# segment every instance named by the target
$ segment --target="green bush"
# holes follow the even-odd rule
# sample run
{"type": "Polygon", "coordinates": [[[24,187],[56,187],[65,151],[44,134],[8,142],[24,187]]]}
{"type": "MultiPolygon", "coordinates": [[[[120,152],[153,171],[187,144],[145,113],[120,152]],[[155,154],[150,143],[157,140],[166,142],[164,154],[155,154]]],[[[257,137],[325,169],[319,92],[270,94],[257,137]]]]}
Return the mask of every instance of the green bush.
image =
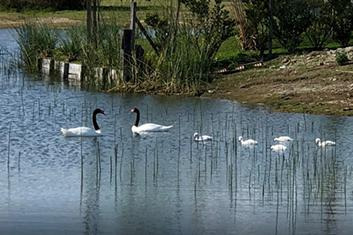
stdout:
{"type": "Polygon", "coordinates": [[[312,47],[316,49],[323,49],[332,35],[332,25],[334,20],[332,14],[332,9],[329,3],[325,0],[317,0],[310,2],[310,6],[312,18],[312,23],[309,27],[305,34],[310,43],[312,47]]]}
{"type": "Polygon", "coordinates": [[[290,52],[294,52],[300,44],[302,40],[301,36],[308,28],[311,25],[312,19],[311,11],[307,0],[274,0],[274,23],[273,28],[274,34],[277,38],[281,45],[290,52]]]}
{"type": "Polygon", "coordinates": [[[336,61],[338,65],[345,65],[349,60],[346,53],[344,52],[338,52],[336,55],[336,61]]]}
{"type": "Polygon", "coordinates": [[[328,1],[331,6],[332,10],[332,14],[334,18],[332,26],[333,26],[333,36],[334,40],[338,41],[342,47],[345,47],[349,45],[349,42],[351,37],[351,33],[353,29],[353,4],[351,0],[330,0],[328,1]]]}

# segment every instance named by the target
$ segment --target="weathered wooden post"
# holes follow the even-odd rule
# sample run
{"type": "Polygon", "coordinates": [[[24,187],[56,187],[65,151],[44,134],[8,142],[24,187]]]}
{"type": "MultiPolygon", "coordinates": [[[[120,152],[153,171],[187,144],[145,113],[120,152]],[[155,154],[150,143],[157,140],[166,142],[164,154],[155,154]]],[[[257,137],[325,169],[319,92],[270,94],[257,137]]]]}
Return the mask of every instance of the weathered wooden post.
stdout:
{"type": "Polygon", "coordinates": [[[159,49],[155,43],[153,41],[151,37],[143,26],[142,24],[136,16],[136,22],[139,28],[146,38],[148,42],[149,42],[152,48],[153,48],[157,55],[159,55],[159,49]]]}
{"type": "Polygon", "coordinates": [[[43,59],[42,58],[38,58],[37,61],[37,68],[38,72],[41,72],[42,70],[42,65],[43,61],[42,63],[43,59]]]}
{"type": "Polygon", "coordinates": [[[69,65],[71,65],[67,62],[64,62],[63,67],[63,80],[67,81],[69,78],[69,65]]]}
{"type": "Polygon", "coordinates": [[[130,10],[131,8],[130,21],[130,28],[132,32],[131,39],[131,49],[132,53],[131,54],[132,56],[130,62],[131,62],[130,67],[131,65],[131,78],[133,78],[135,82],[135,78],[138,72],[136,65],[135,48],[135,41],[136,23],[136,18],[137,2],[136,4],[135,0],[132,0],[130,10]]]}
{"type": "Polygon", "coordinates": [[[124,81],[130,81],[132,77],[132,49],[133,45],[132,44],[132,34],[133,34],[131,29],[125,29],[123,30],[122,45],[122,60],[121,58],[122,64],[122,77],[124,81]]]}
{"type": "Polygon", "coordinates": [[[132,31],[132,39],[131,39],[133,47],[132,50],[134,50],[135,40],[136,23],[136,17],[137,3],[133,0],[132,0],[131,4],[131,8],[130,23],[130,28],[132,31]]]}

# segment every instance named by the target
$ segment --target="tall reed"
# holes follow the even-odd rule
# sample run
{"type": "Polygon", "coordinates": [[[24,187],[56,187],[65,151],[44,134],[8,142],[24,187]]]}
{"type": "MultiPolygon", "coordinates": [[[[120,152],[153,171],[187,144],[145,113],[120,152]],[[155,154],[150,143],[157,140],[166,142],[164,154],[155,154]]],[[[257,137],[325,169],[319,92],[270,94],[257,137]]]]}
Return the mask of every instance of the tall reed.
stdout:
{"type": "Polygon", "coordinates": [[[15,29],[18,35],[17,42],[19,46],[20,52],[20,62],[28,72],[37,72],[37,62],[39,58],[48,57],[53,56],[58,40],[58,36],[57,31],[48,27],[48,25],[38,22],[28,21],[18,28],[15,29]]]}

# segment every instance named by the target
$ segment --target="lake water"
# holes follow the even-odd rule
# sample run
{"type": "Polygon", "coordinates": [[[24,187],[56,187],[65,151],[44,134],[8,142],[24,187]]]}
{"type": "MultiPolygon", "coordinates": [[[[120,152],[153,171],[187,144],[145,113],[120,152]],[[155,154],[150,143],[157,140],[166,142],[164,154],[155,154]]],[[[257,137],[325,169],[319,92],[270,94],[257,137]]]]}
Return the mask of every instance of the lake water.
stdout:
{"type": "MultiPolygon", "coordinates": [[[[246,107],[231,101],[192,98],[112,94],[85,91],[56,82],[47,81],[18,72],[9,76],[3,68],[0,82],[0,234],[352,234],[353,194],[352,168],[353,164],[353,119],[348,117],[320,116],[298,114],[274,113],[260,107],[256,108],[246,107]],[[106,116],[97,116],[104,135],[98,138],[64,138],[59,131],[63,127],[92,126],[90,113],[98,106],[106,112],[106,116]],[[151,122],[174,125],[172,131],[145,136],[132,136],[131,129],[135,116],[128,111],[135,106],[140,108],[142,122],[151,122]],[[290,135],[295,139],[284,154],[271,153],[270,146],[274,144],[273,138],[280,135],[290,135]],[[214,136],[214,141],[205,144],[192,142],[192,136],[195,131],[214,136]],[[336,148],[319,149],[314,142],[316,137],[337,141],[336,148]],[[254,148],[243,148],[237,140],[239,135],[255,139],[260,143],[254,148]]],[[[10,30],[0,30],[0,44],[12,52],[17,47],[10,30]]]]}

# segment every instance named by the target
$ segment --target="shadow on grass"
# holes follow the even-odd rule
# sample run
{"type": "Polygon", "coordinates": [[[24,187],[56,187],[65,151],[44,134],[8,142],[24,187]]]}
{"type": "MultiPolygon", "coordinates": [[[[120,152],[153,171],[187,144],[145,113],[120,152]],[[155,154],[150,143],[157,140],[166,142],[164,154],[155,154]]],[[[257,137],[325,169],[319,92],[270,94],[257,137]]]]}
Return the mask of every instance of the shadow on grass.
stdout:
{"type": "MultiPolygon", "coordinates": [[[[99,8],[103,11],[130,11],[130,6],[126,5],[127,6],[104,6],[104,5],[99,8]]],[[[152,6],[137,6],[137,11],[146,11],[155,10],[159,10],[163,7],[155,5],[150,5],[152,6]]]]}

